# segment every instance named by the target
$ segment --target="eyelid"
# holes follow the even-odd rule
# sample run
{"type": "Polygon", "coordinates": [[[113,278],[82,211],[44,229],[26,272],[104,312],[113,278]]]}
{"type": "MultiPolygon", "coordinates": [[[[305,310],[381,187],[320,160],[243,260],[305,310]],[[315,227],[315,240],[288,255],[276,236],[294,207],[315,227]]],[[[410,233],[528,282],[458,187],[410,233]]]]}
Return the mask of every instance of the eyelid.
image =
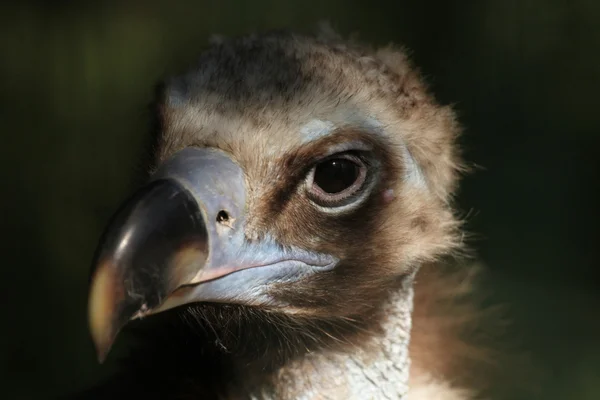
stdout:
{"type": "Polygon", "coordinates": [[[308,174],[305,179],[305,189],[308,197],[315,206],[328,213],[332,212],[336,213],[343,212],[361,204],[372,188],[372,177],[369,176],[373,174],[372,167],[361,157],[351,153],[347,152],[345,153],[336,153],[320,160],[312,166],[308,174]],[[331,194],[325,193],[322,189],[317,186],[318,191],[314,191],[314,177],[317,167],[320,163],[334,159],[345,159],[357,164],[360,169],[357,179],[360,183],[353,183],[350,187],[357,185],[356,190],[344,193],[348,189],[336,194],[331,194]],[[353,199],[357,200],[344,203],[349,199],[353,199]]]}
{"type": "Polygon", "coordinates": [[[368,167],[369,165],[366,159],[366,157],[362,157],[354,151],[347,151],[342,153],[335,153],[325,157],[321,159],[311,167],[311,170],[315,168],[319,164],[329,160],[342,159],[349,160],[358,164],[362,166],[368,167]]]}

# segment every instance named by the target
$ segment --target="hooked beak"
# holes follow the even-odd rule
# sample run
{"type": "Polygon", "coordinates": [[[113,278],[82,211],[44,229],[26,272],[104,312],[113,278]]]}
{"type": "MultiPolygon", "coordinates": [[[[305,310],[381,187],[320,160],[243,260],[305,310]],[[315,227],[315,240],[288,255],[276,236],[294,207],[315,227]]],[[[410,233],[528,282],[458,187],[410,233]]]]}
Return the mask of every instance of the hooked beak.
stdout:
{"type": "Polygon", "coordinates": [[[267,235],[262,239],[250,242],[245,236],[245,187],[243,170],[224,153],[209,149],[187,148],[176,154],[159,169],[150,182],[126,201],[112,219],[101,239],[94,258],[88,308],[90,329],[100,362],[104,360],[118,333],[128,321],[188,303],[206,301],[252,304],[274,304],[266,289],[271,282],[292,281],[317,271],[333,268],[338,261],[335,257],[280,244],[267,235]]]}

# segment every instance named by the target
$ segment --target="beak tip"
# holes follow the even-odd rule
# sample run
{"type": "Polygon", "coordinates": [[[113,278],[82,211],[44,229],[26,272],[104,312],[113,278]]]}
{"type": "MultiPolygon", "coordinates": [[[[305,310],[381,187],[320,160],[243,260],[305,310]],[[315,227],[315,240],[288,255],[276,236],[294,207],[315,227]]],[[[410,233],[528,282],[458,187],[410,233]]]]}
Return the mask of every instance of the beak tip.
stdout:
{"type": "Polygon", "coordinates": [[[103,364],[106,359],[109,352],[111,346],[109,344],[108,346],[96,345],[96,353],[97,359],[99,364],[103,364]]]}
{"type": "Polygon", "coordinates": [[[88,306],[89,328],[96,350],[99,362],[103,363],[114,341],[116,335],[115,324],[115,311],[117,300],[117,294],[114,269],[111,265],[104,264],[99,266],[92,281],[88,306]]]}

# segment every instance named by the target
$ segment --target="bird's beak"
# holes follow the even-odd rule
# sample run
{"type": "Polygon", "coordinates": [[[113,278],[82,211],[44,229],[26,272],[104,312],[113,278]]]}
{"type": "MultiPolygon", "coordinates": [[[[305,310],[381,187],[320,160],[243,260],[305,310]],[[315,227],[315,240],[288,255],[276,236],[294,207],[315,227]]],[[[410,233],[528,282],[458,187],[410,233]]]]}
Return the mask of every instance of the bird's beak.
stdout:
{"type": "Polygon", "coordinates": [[[89,299],[89,321],[91,333],[100,361],[104,359],[120,329],[130,320],[188,303],[199,301],[218,301],[250,303],[259,301],[268,302],[268,297],[259,290],[273,280],[292,279],[316,269],[328,269],[336,263],[336,259],[330,256],[281,245],[268,237],[250,242],[245,236],[245,184],[243,170],[223,152],[208,149],[188,148],[176,154],[161,166],[150,182],[125,202],[109,224],[98,246],[94,260],[89,299]]]}

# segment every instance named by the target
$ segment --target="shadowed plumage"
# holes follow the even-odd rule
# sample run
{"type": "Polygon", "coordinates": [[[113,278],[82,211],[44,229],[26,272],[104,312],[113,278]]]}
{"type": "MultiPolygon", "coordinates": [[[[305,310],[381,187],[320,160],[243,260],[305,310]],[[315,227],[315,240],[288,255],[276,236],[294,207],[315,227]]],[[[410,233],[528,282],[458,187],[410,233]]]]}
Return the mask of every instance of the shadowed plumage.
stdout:
{"type": "Polygon", "coordinates": [[[463,341],[461,336],[477,314],[471,304],[452,311],[453,301],[469,292],[470,282],[439,274],[440,261],[461,251],[463,233],[451,201],[462,166],[456,141],[460,129],[451,108],[437,104],[402,51],[391,47],[375,50],[328,34],[315,38],[280,32],[215,42],[190,70],[162,85],[156,109],[159,125],[152,147],[151,183],[130,200],[112,222],[98,250],[90,300],[90,322],[93,336],[102,358],[120,329],[129,319],[157,314],[132,325],[144,344],[125,363],[122,375],[84,395],[102,397],[130,395],[147,398],[298,399],[394,398],[399,399],[471,399],[477,391],[468,381],[469,362],[485,360],[485,353],[463,341]]]}

